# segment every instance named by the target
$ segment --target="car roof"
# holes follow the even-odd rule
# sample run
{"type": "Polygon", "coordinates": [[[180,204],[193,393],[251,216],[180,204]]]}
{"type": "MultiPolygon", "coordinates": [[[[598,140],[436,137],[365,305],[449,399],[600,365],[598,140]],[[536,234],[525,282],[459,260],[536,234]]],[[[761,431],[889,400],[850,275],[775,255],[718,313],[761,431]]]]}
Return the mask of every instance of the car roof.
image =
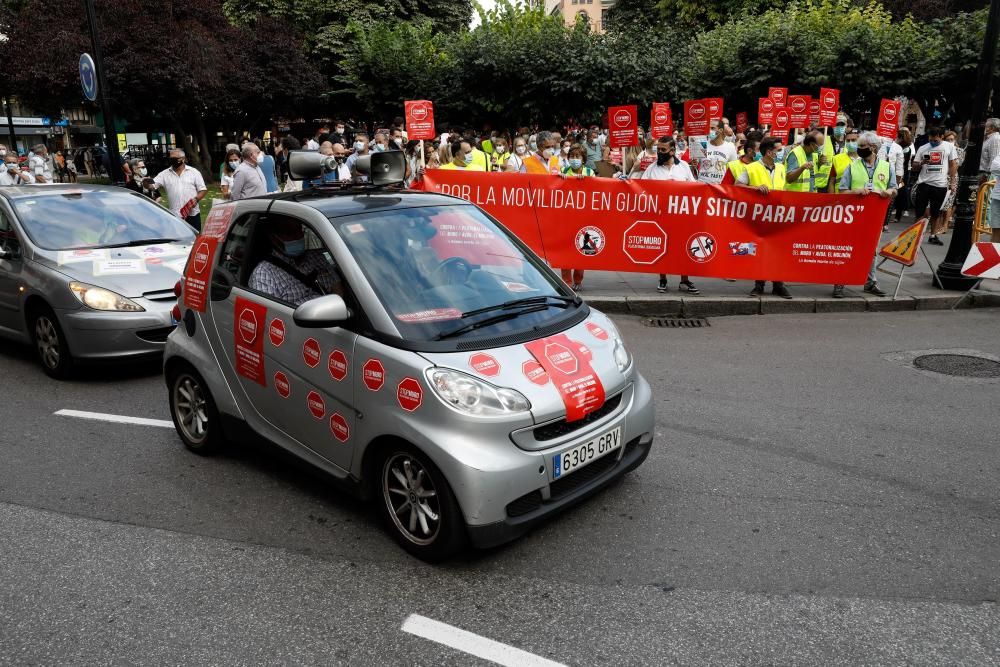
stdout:
{"type": "Polygon", "coordinates": [[[113,192],[118,193],[131,191],[123,187],[108,185],[70,184],[36,184],[34,185],[10,186],[0,187],[0,195],[10,199],[14,199],[26,197],[34,197],[42,195],[52,195],[82,192],[113,192]]]}
{"type": "Polygon", "coordinates": [[[310,190],[272,195],[265,197],[275,200],[296,202],[313,208],[329,218],[335,218],[373,211],[382,211],[437,206],[469,205],[468,201],[457,197],[421,191],[370,187],[365,189],[357,188],[343,190],[336,188],[310,190]]]}

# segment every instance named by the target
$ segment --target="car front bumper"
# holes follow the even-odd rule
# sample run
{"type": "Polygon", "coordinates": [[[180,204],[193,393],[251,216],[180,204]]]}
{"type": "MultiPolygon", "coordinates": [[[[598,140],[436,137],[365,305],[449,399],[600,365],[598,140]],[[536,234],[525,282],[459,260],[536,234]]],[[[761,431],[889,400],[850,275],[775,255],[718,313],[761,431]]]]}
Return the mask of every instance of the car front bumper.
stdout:
{"type": "Polygon", "coordinates": [[[150,356],[162,355],[168,334],[175,328],[171,314],[174,302],[155,302],[143,300],[140,304],[145,308],[144,312],[131,313],[127,312],[99,311],[86,308],[58,311],[57,315],[73,357],[79,360],[125,360],[150,356]]]}

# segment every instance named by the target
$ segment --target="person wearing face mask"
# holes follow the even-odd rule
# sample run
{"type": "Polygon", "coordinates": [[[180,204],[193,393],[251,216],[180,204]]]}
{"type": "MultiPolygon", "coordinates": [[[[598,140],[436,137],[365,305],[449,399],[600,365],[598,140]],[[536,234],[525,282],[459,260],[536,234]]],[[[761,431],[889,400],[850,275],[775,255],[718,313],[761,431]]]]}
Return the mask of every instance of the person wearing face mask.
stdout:
{"type": "Polygon", "coordinates": [[[271,253],[255,266],[248,281],[248,288],[295,307],[326,294],[343,294],[343,289],[335,270],[323,248],[306,249],[305,232],[301,223],[285,218],[279,218],[273,222],[265,218],[265,224],[269,230],[268,238],[271,245],[271,253]]]}
{"type": "Polygon", "coordinates": [[[8,153],[3,157],[3,169],[0,173],[0,186],[7,186],[26,185],[35,183],[34,178],[29,170],[21,168],[18,163],[17,155],[8,153]]]}
{"type": "MultiPolygon", "coordinates": [[[[755,161],[747,166],[745,171],[737,179],[736,185],[753,189],[764,195],[777,191],[782,191],[786,189],[786,167],[776,160],[783,149],[781,138],[768,136],[761,141],[759,149],[761,156],[760,160],[755,161]]],[[[785,299],[793,298],[790,292],[782,281],[773,281],[772,294],[785,299]]],[[[756,298],[763,296],[766,286],[766,280],[756,280],[755,285],[749,296],[756,298]]]]}
{"type": "Polygon", "coordinates": [[[29,159],[29,166],[33,175],[38,183],[53,183],[53,171],[52,162],[49,160],[47,148],[44,144],[39,144],[34,147],[33,154],[29,159]]]}
{"type": "Polygon", "coordinates": [[[823,143],[822,133],[813,129],[804,136],[801,144],[796,146],[786,157],[787,190],[799,192],[817,192],[817,171],[821,160],[820,148],[823,143]]]}
{"type": "MultiPolygon", "coordinates": [[[[583,147],[578,144],[570,148],[567,155],[567,166],[561,173],[561,177],[582,179],[594,176],[595,172],[585,165],[585,157],[586,153],[583,147]]],[[[581,290],[584,277],[584,269],[561,269],[561,276],[564,282],[575,291],[581,290]]]]}
{"type": "Polygon", "coordinates": [[[584,146],[586,153],[586,166],[593,170],[597,171],[597,163],[601,161],[606,161],[607,157],[605,151],[605,146],[600,140],[600,131],[596,126],[590,128],[587,133],[587,137],[584,146]]]}
{"type": "Polygon", "coordinates": [[[223,169],[221,181],[221,191],[224,198],[229,200],[233,182],[233,176],[241,161],[241,155],[239,149],[228,149],[226,155],[225,161],[223,164],[223,169]]]}
{"type": "Polygon", "coordinates": [[[469,146],[470,150],[467,154],[471,164],[478,166],[483,171],[490,171],[491,164],[486,152],[477,148],[478,139],[475,131],[468,129],[463,133],[462,137],[469,146]]]}
{"type": "Polygon", "coordinates": [[[350,171],[355,182],[367,182],[368,178],[366,175],[357,173],[355,167],[356,161],[359,157],[370,154],[369,145],[369,138],[366,132],[359,132],[355,134],[355,140],[353,146],[353,153],[346,159],[346,165],[350,171]]]}
{"type": "Polygon", "coordinates": [[[154,183],[153,179],[148,176],[148,171],[143,160],[134,158],[128,161],[130,171],[133,176],[125,185],[125,187],[150,198],[155,201],[160,198],[160,194],[154,183]]]}
{"type": "Polygon", "coordinates": [[[724,178],[728,164],[738,158],[737,152],[734,144],[725,141],[724,128],[719,120],[713,119],[710,124],[710,128],[707,145],[705,147],[705,156],[698,161],[698,181],[703,183],[720,184],[724,178]]]}
{"type": "Polygon", "coordinates": [[[918,149],[913,161],[913,168],[919,171],[915,185],[914,202],[915,206],[914,215],[919,219],[929,207],[931,223],[930,236],[927,243],[937,245],[945,245],[937,236],[947,231],[944,225],[945,217],[942,211],[942,205],[949,190],[954,191],[957,187],[958,157],[956,149],[951,143],[942,141],[943,131],[938,127],[932,127],[927,132],[929,141],[918,149]]]}
{"type": "Polygon", "coordinates": [[[235,170],[233,176],[233,182],[230,193],[230,199],[234,201],[255,197],[262,196],[268,193],[265,177],[261,169],[264,155],[256,144],[249,142],[243,146],[241,153],[242,161],[235,170]]]}
{"type": "MultiPolygon", "coordinates": [[[[695,181],[690,165],[677,158],[677,151],[675,141],[670,137],[661,137],[657,142],[657,158],[656,162],[648,166],[639,178],[645,180],[672,181],[695,181]]],[[[680,276],[679,290],[685,290],[692,295],[696,295],[700,292],[687,275],[680,276]]],[[[659,273],[658,292],[664,292],[668,290],[667,276],[659,273]]]]}
{"type": "Polygon", "coordinates": [[[441,165],[440,169],[449,170],[484,171],[483,167],[473,161],[472,146],[467,140],[455,138],[450,145],[450,149],[452,157],[451,161],[445,164],[441,165]]]}
{"type": "Polygon", "coordinates": [[[647,168],[656,162],[658,153],[657,150],[657,142],[653,139],[651,134],[647,133],[644,138],[643,144],[645,147],[635,158],[632,163],[632,168],[627,176],[631,179],[640,178],[647,168]]]}
{"type": "Polygon", "coordinates": [[[846,121],[839,118],[832,132],[832,145],[833,153],[835,156],[845,152],[845,146],[847,139],[848,129],[846,125],[846,121]]]}
{"type": "Polygon", "coordinates": [[[491,171],[498,172],[505,171],[511,156],[509,148],[511,145],[509,139],[505,133],[494,137],[491,142],[492,146],[492,152],[488,155],[491,168],[491,171]]]}
{"type": "Polygon", "coordinates": [[[533,153],[524,159],[524,166],[527,173],[532,174],[549,174],[553,173],[551,164],[556,152],[556,144],[550,132],[546,131],[539,131],[536,136],[537,150],[533,153]]]}
{"type": "Polygon", "coordinates": [[[306,150],[318,151],[323,141],[327,140],[327,135],[329,135],[330,131],[329,125],[323,123],[317,130],[313,138],[309,139],[306,145],[306,150]]]}
{"type": "Polygon", "coordinates": [[[730,162],[727,166],[727,172],[722,183],[724,185],[732,185],[736,183],[741,174],[745,172],[748,165],[752,163],[760,157],[758,152],[759,140],[759,135],[752,132],[744,140],[744,150],[742,155],[736,160],[730,162]]]}
{"type": "Polygon", "coordinates": [[[201,219],[199,207],[199,202],[207,195],[207,188],[200,172],[196,169],[187,165],[185,153],[182,149],[172,149],[168,155],[168,168],[160,172],[154,179],[155,186],[166,193],[170,210],[175,215],[184,220],[197,229],[201,229],[201,219]]]}
{"type": "Polygon", "coordinates": [[[513,141],[513,151],[508,159],[506,163],[505,171],[509,173],[526,173],[525,159],[528,157],[527,141],[521,136],[517,136],[513,141]]]}
{"type": "Polygon", "coordinates": [[[848,170],[852,161],[858,159],[858,132],[852,128],[845,130],[843,150],[834,156],[831,172],[826,191],[830,193],[839,193],[841,189],[841,179],[848,170]]]}
{"type": "Polygon", "coordinates": [[[328,140],[333,143],[339,143],[347,146],[346,127],[343,121],[337,120],[334,124],[334,131],[329,135],[328,140]]]}
{"type": "Polygon", "coordinates": [[[902,127],[898,132],[896,142],[900,147],[903,158],[903,170],[897,174],[898,193],[893,206],[895,210],[895,221],[899,223],[911,204],[911,183],[910,172],[912,160],[915,153],[912,134],[908,127],[902,127]]]}

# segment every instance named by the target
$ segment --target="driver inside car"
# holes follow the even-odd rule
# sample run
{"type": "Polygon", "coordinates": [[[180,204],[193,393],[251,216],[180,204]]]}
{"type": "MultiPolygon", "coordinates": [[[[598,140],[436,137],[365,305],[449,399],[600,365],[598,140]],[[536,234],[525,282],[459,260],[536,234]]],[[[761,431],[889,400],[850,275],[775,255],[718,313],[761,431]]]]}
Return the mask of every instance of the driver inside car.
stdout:
{"type": "Polygon", "coordinates": [[[330,293],[343,294],[342,286],[334,271],[334,265],[323,248],[306,249],[305,234],[301,224],[292,220],[280,219],[269,224],[270,229],[268,239],[271,245],[271,253],[262,259],[253,270],[248,283],[250,289],[269,295],[278,300],[298,306],[307,301],[330,293]]]}

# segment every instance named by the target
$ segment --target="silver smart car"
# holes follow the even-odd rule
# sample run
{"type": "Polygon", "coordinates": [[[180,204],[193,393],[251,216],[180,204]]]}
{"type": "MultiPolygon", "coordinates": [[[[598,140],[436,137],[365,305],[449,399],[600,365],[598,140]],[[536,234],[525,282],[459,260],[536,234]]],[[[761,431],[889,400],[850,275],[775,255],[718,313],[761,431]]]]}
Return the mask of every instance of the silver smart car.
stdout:
{"type": "Polygon", "coordinates": [[[641,464],[650,451],[655,426],[651,393],[613,323],[573,294],[543,262],[493,218],[463,199],[371,185],[328,188],[247,200],[216,208],[194,246],[183,281],[182,323],[166,342],[165,373],[173,422],[183,442],[196,453],[210,453],[226,442],[257,435],[298,455],[377,503],[389,531],[407,551],[429,561],[453,555],[467,540],[482,548],[515,538],[542,519],[585,498],[641,464]]]}
{"type": "Polygon", "coordinates": [[[173,288],[182,272],[195,235],[194,229],[145,197],[118,187],[77,185],[42,185],[0,188],[0,336],[33,344],[45,372],[54,377],[66,377],[76,361],[105,360],[127,360],[142,356],[162,354],[167,336],[177,324],[171,313],[177,298],[173,288]]]}

